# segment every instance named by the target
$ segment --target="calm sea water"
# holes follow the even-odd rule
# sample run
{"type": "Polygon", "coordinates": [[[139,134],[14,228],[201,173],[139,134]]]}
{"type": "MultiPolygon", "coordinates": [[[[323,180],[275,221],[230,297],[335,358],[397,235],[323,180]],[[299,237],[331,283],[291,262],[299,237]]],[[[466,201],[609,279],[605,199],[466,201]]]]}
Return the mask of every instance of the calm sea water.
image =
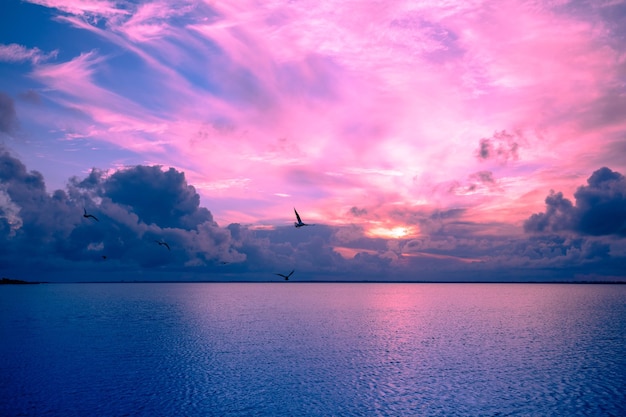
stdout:
{"type": "Polygon", "coordinates": [[[7,416],[527,416],[626,416],[626,286],[611,285],[467,284],[416,284],[200,283],[196,284],[55,284],[0,287],[0,415],[7,416]]]}

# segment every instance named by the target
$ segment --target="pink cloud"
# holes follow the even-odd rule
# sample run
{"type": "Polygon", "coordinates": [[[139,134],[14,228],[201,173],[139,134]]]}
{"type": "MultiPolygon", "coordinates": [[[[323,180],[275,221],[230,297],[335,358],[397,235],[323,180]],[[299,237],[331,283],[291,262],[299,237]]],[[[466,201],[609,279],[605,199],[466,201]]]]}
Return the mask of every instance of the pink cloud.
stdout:
{"type": "Polygon", "coordinates": [[[84,16],[92,16],[96,18],[108,18],[120,15],[123,15],[127,13],[124,9],[118,7],[119,1],[111,0],[26,0],[27,2],[51,8],[54,8],[69,14],[84,16]]]}
{"type": "MultiPolygon", "coordinates": [[[[154,80],[154,95],[164,105],[156,111],[145,102],[106,87],[93,75],[107,70],[107,59],[88,52],[64,64],[43,66],[33,72],[36,79],[58,92],[57,102],[82,109],[95,122],[100,139],[160,156],[162,162],[190,172],[190,183],[197,182],[204,197],[243,199],[252,196],[265,204],[255,219],[274,218],[277,209],[289,221],[291,203],[275,196],[281,193],[307,207],[315,221],[330,217],[337,221],[370,224],[371,218],[356,219],[347,214],[351,207],[363,207],[384,216],[397,207],[464,209],[464,220],[479,222],[495,218],[502,222],[518,223],[543,203],[534,199],[548,187],[572,189],[608,155],[607,132],[623,132],[623,122],[609,115],[622,101],[606,98],[617,79],[619,52],[609,47],[602,22],[544,7],[531,8],[511,0],[493,7],[492,2],[433,2],[349,3],[342,2],[202,4],[157,2],[121,9],[111,2],[75,3],[39,2],[69,14],[61,19],[92,32],[139,57],[154,80]],[[490,138],[502,131],[514,132],[520,144],[515,158],[476,158],[481,138],[490,138]],[[491,172],[495,186],[476,185],[471,176],[478,172],[491,172]],[[105,27],[92,25],[84,16],[90,13],[108,21],[105,27]],[[607,109],[600,115],[594,103],[604,103],[607,109]],[[186,23],[176,25],[172,16],[186,23]],[[206,84],[193,83],[194,76],[206,84]]],[[[212,208],[220,222],[249,217],[244,209],[212,208]]],[[[400,219],[384,226],[389,230],[405,227],[400,219]]]]}
{"type": "Polygon", "coordinates": [[[55,50],[48,53],[45,53],[36,47],[32,48],[28,48],[22,45],[13,43],[11,44],[0,44],[0,62],[20,62],[29,61],[35,64],[56,58],[59,50],[55,50]]]}
{"type": "Polygon", "coordinates": [[[57,103],[66,108],[74,108],[80,111],[73,119],[65,117],[55,123],[60,130],[68,131],[67,139],[88,137],[115,143],[121,147],[137,151],[157,151],[168,143],[163,134],[167,129],[167,119],[152,116],[146,113],[144,108],[125,97],[100,86],[94,79],[96,68],[106,60],[92,51],[81,55],[70,61],[59,64],[47,64],[36,67],[31,74],[33,78],[47,86],[46,96],[53,97],[57,103]]]}

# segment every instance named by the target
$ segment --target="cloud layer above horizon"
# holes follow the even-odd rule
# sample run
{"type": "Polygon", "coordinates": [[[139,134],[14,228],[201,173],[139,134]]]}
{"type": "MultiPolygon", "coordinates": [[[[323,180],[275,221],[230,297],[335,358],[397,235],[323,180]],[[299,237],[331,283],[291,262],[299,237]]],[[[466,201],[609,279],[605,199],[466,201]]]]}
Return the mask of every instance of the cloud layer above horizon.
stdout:
{"type": "Polygon", "coordinates": [[[626,169],[626,41],[626,3],[619,1],[542,1],[536,0],[415,2],[409,1],[371,2],[251,1],[7,0],[0,25],[0,135],[6,158],[23,167],[2,181],[22,179],[45,201],[80,222],[60,221],[57,232],[47,220],[33,227],[26,202],[12,195],[4,182],[0,194],[7,239],[24,240],[28,229],[74,237],[78,245],[48,253],[64,260],[107,256],[107,264],[166,269],[189,267],[248,272],[275,269],[299,259],[306,271],[340,275],[351,271],[401,273],[416,269],[438,279],[448,270],[492,277],[496,271],[527,278],[530,270],[543,276],[574,276],[577,267],[581,275],[617,276],[624,253],[624,173],[626,169]],[[308,222],[323,225],[303,233],[282,226],[291,224],[295,205],[308,222]],[[174,240],[169,260],[143,250],[154,250],[158,239],[174,240]],[[98,225],[82,222],[83,206],[100,213],[98,225]],[[102,227],[104,219],[134,243],[119,243],[112,230],[102,227]],[[104,228],[97,238],[88,237],[89,225],[104,228]],[[304,254],[311,251],[320,257],[308,265],[304,254]],[[43,192],[43,176],[53,191],[43,192]]]}
{"type": "Polygon", "coordinates": [[[592,174],[587,185],[578,188],[576,206],[553,191],[546,199],[546,213],[534,213],[524,224],[529,235],[523,237],[475,236],[472,229],[481,226],[459,221],[460,213],[439,213],[422,222],[430,231],[426,239],[385,239],[368,237],[365,230],[355,225],[337,226],[320,224],[299,229],[289,225],[264,230],[235,223],[220,228],[208,208],[202,207],[196,189],[187,183],[183,172],[158,166],[140,166],[109,172],[94,169],[85,178],[70,178],[66,189],[48,192],[41,174],[27,168],[7,150],[0,149],[0,263],[5,273],[36,280],[235,280],[276,280],[277,274],[297,269],[296,278],[305,280],[522,281],[566,280],[570,281],[621,280],[626,256],[623,227],[626,223],[626,206],[623,202],[626,179],[619,173],[603,167],[592,174]]]}

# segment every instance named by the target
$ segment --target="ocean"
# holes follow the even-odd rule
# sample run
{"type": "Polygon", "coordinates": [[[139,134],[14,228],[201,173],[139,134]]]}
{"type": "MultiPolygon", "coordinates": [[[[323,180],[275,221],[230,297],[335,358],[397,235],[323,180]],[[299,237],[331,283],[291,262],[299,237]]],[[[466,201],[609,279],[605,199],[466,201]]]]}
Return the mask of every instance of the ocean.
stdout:
{"type": "Polygon", "coordinates": [[[626,285],[536,284],[450,284],[320,283],[279,282],[275,283],[148,283],[7,285],[0,287],[0,415],[6,416],[626,416],[626,285]]]}

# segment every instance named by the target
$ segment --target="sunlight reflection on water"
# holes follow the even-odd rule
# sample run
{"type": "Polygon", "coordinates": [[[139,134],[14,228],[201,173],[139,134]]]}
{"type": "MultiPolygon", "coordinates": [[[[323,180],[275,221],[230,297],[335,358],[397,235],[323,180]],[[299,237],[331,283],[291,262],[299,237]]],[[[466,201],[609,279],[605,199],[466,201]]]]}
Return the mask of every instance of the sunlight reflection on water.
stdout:
{"type": "Polygon", "coordinates": [[[609,285],[465,284],[310,284],[302,283],[212,284],[57,284],[0,288],[1,339],[0,350],[0,415],[230,415],[234,416],[425,415],[626,415],[626,286],[609,285]]]}

